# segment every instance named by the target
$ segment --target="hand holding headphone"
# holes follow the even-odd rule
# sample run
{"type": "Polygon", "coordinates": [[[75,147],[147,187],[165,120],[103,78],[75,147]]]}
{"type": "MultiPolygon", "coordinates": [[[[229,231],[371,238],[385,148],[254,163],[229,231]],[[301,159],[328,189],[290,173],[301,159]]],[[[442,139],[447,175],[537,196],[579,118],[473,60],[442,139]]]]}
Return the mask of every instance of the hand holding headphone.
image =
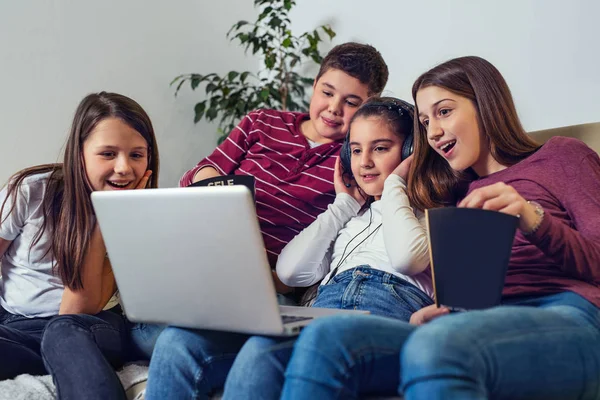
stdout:
{"type": "Polygon", "coordinates": [[[336,194],[341,193],[346,193],[353,197],[361,206],[366,202],[367,197],[362,191],[358,185],[349,183],[344,179],[344,174],[342,170],[341,163],[341,158],[337,158],[334,169],[334,186],[336,194]]]}

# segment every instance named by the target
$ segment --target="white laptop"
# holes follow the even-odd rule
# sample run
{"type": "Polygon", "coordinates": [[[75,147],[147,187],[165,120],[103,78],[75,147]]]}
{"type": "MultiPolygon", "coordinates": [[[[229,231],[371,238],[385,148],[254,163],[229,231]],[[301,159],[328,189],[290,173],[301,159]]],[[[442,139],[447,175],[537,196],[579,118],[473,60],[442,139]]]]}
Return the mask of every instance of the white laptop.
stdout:
{"type": "Polygon", "coordinates": [[[218,187],[201,187],[93,192],[91,198],[97,216],[120,293],[122,305],[129,319],[133,321],[162,323],[184,327],[270,335],[296,335],[312,318],[341,313],[365,313],[361,311],[326,309],[320,308],[279,306],[250,191],[243,185],[218,187]]]}

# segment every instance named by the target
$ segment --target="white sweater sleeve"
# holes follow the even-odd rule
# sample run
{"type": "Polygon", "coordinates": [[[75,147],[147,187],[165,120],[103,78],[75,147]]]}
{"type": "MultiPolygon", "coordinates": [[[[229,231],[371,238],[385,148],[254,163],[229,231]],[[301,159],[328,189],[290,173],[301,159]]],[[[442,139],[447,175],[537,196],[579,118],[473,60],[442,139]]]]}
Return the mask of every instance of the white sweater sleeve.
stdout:
{"type": "Polygon", "coordinates": [[[384,243],[392,266],[399,273],[410,276],[423,272],[429,264],[429,253],[425,214],[419,211],[415,212],[410,205],[406,190],[406,184],[403,178],[391,173],[385,181],[382,196],[382,214],[384,243]]]}
{"type": "Polygon", "coordinates": [[[337,195],[333,203],[329,205],[327,210],[318,216],[316,220],[291,240],[284,248],[279,255],[276,267],[277,274],[281,281],[288,286],[305,287],[315,284],[329,272],[331,261],[332,248],[339,232],[351,218],[355,217],[360,209],[359,203],[350,195],[343,193],[337,195]]]}

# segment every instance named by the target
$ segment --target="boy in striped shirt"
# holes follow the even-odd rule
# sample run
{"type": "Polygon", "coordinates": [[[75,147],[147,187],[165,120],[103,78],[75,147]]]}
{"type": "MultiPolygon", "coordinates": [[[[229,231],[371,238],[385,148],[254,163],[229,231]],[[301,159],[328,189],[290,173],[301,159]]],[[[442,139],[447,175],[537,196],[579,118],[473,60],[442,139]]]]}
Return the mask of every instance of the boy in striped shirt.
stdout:
{"type": "MultiPolygon", "coordinates": [[[[279,253],[291,239],[316,219],[335,198],[333,179],[334,166],[351,118],[361,104],[369,97],[381,93],[387,81],[388,69],[379,52],[372,46],[352,42],[335,46],[324,59],[314,82],[309,113],[290,112],[274,110],[257,110],[247,114],[223,143],[182,177],[179,186],[187,186],[194,182],[216,176],[233,174],[254,176],[256,181],[256,210],[269,261],[274,270],[279,253]]],[[[282,294],[289,290],[274,274],[277,290],[282,294]]]]}

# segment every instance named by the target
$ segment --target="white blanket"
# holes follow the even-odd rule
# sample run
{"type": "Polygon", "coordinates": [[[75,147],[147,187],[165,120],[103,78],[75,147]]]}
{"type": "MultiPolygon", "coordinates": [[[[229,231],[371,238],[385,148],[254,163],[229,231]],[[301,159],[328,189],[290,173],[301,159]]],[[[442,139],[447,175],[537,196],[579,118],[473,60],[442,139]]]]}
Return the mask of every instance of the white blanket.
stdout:
{"type": "MultiPolygon", "coordinates": [[[[15,379],[0,381],[0,400],[54,400],[56,396],[55,388],[52,379],[50,375],[40,376],[34,376],[25,374],[17,377],[15,379]]],[[[118,371],[118,375],[126,391],[128,399],[132,399],[137,395],[139,387],[141,382],[145,382],[147,378],[148,372],[147,364],[140,363],[140,364],[133,363],[126,365],[122,370],[118,371]]]]}

